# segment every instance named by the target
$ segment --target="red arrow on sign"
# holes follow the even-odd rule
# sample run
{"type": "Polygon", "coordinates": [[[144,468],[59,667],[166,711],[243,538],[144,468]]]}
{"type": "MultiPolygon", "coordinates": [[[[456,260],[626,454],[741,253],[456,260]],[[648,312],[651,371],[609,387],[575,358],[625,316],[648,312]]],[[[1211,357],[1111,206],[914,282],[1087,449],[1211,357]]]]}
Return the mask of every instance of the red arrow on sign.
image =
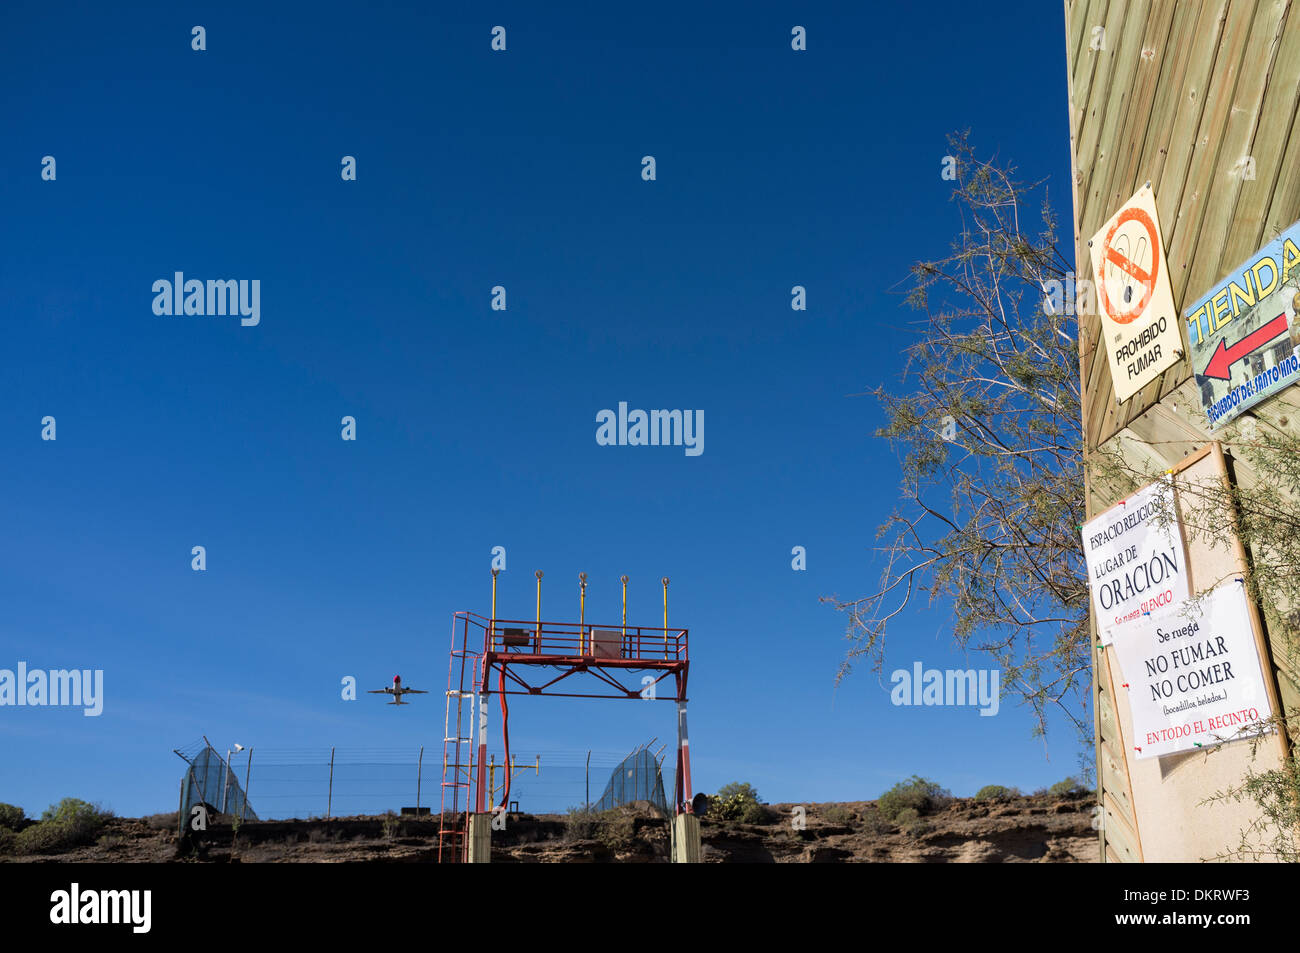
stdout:
{"type": "Polygon", "coordinates": [[[1202,376],[1225,380],[1229,380],[1229,369],[1231,365],[1247,356],[1273,339],[1287,333],[1288,329],[1285,312],[1229,347],[1221,339],[1202,376]]]}

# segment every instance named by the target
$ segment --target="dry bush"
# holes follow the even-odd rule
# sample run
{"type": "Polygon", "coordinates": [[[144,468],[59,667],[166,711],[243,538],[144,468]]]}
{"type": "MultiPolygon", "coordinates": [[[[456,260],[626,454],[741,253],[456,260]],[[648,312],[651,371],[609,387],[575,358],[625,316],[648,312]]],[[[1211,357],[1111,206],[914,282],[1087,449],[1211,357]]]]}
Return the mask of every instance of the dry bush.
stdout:
{"type": "Polygon", "coordinates": [[[854,819],[854,812],[844,805],[840,804],[833,804],[824,808],[822,812],[823,818],[829,823],[838,826],[852,826],[854,819]]]}

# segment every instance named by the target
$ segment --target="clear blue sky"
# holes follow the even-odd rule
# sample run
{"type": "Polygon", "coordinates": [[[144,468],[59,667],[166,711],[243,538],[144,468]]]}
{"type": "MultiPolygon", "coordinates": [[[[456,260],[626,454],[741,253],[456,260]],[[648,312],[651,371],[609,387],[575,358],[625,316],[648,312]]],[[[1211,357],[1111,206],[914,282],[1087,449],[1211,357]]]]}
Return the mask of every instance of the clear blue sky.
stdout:
{"type": "MultiPolygon", "coordinates": [[[[577,572],[590,574],[588,620],[618,620],[618,575],[630,575],[631,622],[658,625],[661,575],[671,576],[671,621],[692,631],[690,726],[697,791],[745,779],[771,802],[867,799],[915,771],[968,795],[987,782],[1038,788],[1077,771],[1075,738],[1063,721],[1044,747],[1024,709],[894,708],[885,686],[864,670],[833,690],[845,620],[817,597],[863,595],[880,574],[874,533],[897,499],[898,460],[873,434],[882,415],[863,389],[897,378],[915,318],[897,294],[911,261],[944,254],[959,222],[940,172],[946,133],[969,126],[981,150],[1015,160],[1027,177],[1047,176],[1068,234],[1069,166],[1063,18],[1059,4],[890,4],[580,5],[480,4],[7,4],[0,25],[2,355],[0,359],[0,667],[104,669],[105,711],[0,707],[0,798],[34,811],[71,794],[132,814],[174,809],[182,764],[169,750],[206,733],[217,746],[440,748],[451,613],[489,610],[491,547],[506,546],[501,615],[531,616],[535,568],[545,570],[544,616],[577,617],[577,572]],[[624,400],[633,408],[702,409],[706,449],[597,446],[595,414],[624,400]],[[261,321],[153,314],[153,281],[185,276],[261,280],[261,321]],[[343,675],[377,689],[395,674],[432,693],[399,710],[372,696],[340,700],[343,675]],[[808,28],[807,52],[790,50],[792,25],[808,28]],[[489,50],[495,24],[507,27],[507,53],[489,50]],[[807,312],[790,310],[793,285],[807,287],[807,312]],[[492,286],[506,287],[508,311],[490,310],[492,286]],[[641,180],[641,156],[656,156],[657,181],[641,180]],[[342,156],[357,157],[357,181],[340,179],[342,156]],[[191,571],[192,546],[206,546],[207,571],[191,571]],[[339,438],[344,414],[356,417],[357,441],[339,438]],[[807,571],[791,570],[794,545],[807,547],[807,571]],[[207,51],[191,50],[193,25],[206,27],[207,51]],[[41,180],[42,156],[56,157],[57,180],[41,180]],[[57,441],[40,439],[45,415],[57,418],[57,441]]],[[[528,700],[512,709],[514,752],[622,751],[673,731],[672,704],[528,700]]],[[[910,612],[890,637],[888,668],[987,666],[950,651],[948,614],[940,607],[910,612]]]]}

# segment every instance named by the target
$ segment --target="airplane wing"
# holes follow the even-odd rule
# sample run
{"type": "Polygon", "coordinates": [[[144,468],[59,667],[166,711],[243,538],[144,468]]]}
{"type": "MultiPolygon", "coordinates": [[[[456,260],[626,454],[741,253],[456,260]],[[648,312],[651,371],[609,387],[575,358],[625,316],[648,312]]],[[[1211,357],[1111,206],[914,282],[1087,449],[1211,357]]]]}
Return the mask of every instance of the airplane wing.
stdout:
{"type": "Polygon", "coordinates": [[[383,688],[385,689],[373,690],[368,690],[368,693],[377,694],[392,694],[392,688],[383,688]]]}
{"type": "Polygon", "coordinates": [[[406,691],[410,693],[424,694],[429,692],[426,690],[407,689],[406,691]]]}

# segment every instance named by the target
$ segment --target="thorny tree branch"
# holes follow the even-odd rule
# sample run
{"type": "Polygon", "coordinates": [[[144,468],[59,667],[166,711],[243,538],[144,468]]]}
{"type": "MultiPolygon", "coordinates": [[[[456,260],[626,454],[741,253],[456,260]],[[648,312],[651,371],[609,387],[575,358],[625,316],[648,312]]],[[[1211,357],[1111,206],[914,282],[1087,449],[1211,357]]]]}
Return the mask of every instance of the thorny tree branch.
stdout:
{"type": "Polygon", "coordinates": [[[1091,743],[1088,591],[1078,527],[1084,516],[1079,357],[1075,320],[1044,306],[1045,283],[1065,280],[1072,264],[1055,237],[1055,216],[1044,198],[1040,233],[1031,237],[1022,232],[1021,207],[1040,184],[1014,181],[1014,170],[977,159],[965,134],[949,138],[958,174],[953,198],[961,207],[962,227],[947,258],[917,263],[912,269],[907,302],[923,316],[917,340],[907,349],[900,389],[874,388],[889,421],[877,434],[902,452],[903,482],[900,505],[882,527],[884,568],[874,592],[856,599],[824,599],[847,614],[850,643],[836,681],[843,679],[860,659],[883,672],[887,627],[898,624],[917,593],[952,609],[956,645],[991,654],[1001,666],[1006,691],[1031,705],[1039,734],[1046,732],[1049,709],[1062,712],[1082,738],[1091,743]]]}

